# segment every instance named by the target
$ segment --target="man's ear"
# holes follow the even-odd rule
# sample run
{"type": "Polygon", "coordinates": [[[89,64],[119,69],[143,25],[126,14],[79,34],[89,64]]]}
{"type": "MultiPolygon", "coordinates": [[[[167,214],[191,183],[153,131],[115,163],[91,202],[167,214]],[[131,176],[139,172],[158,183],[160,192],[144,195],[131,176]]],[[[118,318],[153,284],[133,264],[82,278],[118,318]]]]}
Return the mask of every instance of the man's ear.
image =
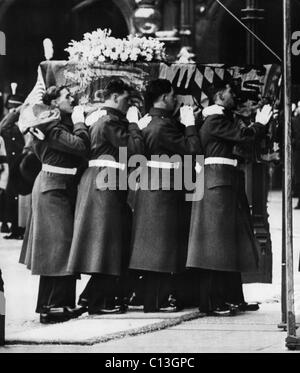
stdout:
{"type": "Polygon", "coordinates": [[[223,91],[219,91],[221,92],[218,92],[218,95],[219,99],[223,101],[224,98],[223,91]]]}
{"type": "Polygon", "coordinates": [[[51,99],[51,106],[58,107],[58,104],[57,99],[53,99],[52,101],[51,99]]]}
{"type": "Polygon", "coordinates": [[[118,96],[120,96],[116,93],[113,93],[111,97],[112,101],[117,104],[118,102],[118,96]]]}
{"type": "Polygon", "coordinates": [[[167,94],[162,94],[161,98],[163,102],[166,102],[167,100],[167,94]]]}

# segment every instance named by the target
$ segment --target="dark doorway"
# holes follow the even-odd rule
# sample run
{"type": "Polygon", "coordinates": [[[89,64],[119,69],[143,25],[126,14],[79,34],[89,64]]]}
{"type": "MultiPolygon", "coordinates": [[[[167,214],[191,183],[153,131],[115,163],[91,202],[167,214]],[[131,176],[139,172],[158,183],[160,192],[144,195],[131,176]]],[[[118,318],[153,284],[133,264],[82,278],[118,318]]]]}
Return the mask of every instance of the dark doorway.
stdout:
{"type": "Polygon", "coordinates": [[[75,6],[69,14],[69,21],[72,38],[76,40],[80,40],[85,32],[90,32],[99,28],[106,28],[112,30],[112,36],[122,38],[128,36],[128,28],[122,14],[117,5],[111,0],[99,0],[92,3],[85,1],[80,2],[77,6],[75,6]]]}
{"type": "Polygon", "coordinates": [[[128,30],[126,22],[121,12],[116,4],[111,0],[100,0],[93,2],[83,2],[89,5],[74,9],[75,5],[81,4],[81,1],[74,2],[73,0],[16,0],[8,9],[3,18],[1,30],[5,32],[7,41],[7,55],[0,60],[0,90],[6,93],[10,93],[10,84],[13,80],[18,83],[18,92],[27,95],[35,84],[37,68],[38,64],[45,59],[44,55],[43,42],[44,38],[50,38],[54,46],[54,53],[53,60],[60,60],[67,59],[68,56],[64,49],[68,46],[68,42],[73,39],[78,40],[82,39],[85,32],[89,32],[99,28],[108,28],[112,29],[112,35],[118,37],[124,37],[128,34],[128,30]]]}

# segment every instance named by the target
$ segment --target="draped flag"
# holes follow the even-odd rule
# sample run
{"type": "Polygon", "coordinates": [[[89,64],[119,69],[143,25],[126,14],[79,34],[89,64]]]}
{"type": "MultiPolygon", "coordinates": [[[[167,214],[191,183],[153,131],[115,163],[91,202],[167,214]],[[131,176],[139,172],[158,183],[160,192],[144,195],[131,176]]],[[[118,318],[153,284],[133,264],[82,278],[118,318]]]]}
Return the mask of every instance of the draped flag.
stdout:
{"type": "MultiPolygon", "coordinates": [[[[68,61],[44,61],[39,65],[36,85],[25,101],[30,104],[41,102],[43,93],[50,85],[64,85],[69,86],[72,92],[78,95],[80,103],[93,102],[96,97],[101,99],[101,93],[107,82],[112,77],[120,77],[135,87],[138,91],[142,93],[148,81],[157,78],[167,79],[171,81],[177,95],[178,107],[183,103],[191,105],[201,109],[207,106],[210,87],[218,82],[232,78],[239,83],[241,105],[240,109],[245,116],[250,115],[251,107],[255,106],[261,97],[268,97],[274,100],[278,96],[281,72],[279,65],[267,65],[252,67],[229,66],[218,64],[174,64],[156,63],[116,64],[105,63],[96,69],[99,79],[93,79],[87,87],[81,87],[76,79],[76,66],[68,61]]],[[[22,130],[22,115],[19,123],[22,130]]]]}

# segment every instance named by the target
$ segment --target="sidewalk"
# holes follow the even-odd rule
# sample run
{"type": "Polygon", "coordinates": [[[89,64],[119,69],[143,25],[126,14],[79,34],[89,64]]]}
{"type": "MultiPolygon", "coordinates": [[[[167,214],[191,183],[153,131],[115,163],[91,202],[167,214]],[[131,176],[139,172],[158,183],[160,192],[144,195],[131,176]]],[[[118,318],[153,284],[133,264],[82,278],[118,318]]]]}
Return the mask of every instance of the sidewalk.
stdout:
{"type": "MultiPolygon", "coordinates": [[[[7,346],[0,349],[0,353],[29,352],[54,352],[58,353],[73,352],[157,352],[225,353],[238,352],[289,352],[285,347],[286,333],[276,327],[281,320],[280,307],[281,259],[281,194],[273,191],[269,197],[269,218],[273,247],[273,284],[245,284],[244,289],[246,301],[261,301],[260,311],[242,313],[236,317],[218,318],[210,317],[198,318],[199,314],[195,308],[174,314],[157,313],[153,314],[145,314],[141,311],[133,310],[124,315],[104,316],[89,316],[83,315],[78,319],[55,325],[41,325],[34,311],[38,285],[38,276],[31,276],[27,269],[18,263],[21,241],[8,242],[0,237],[0,265],[5,283],[5,295],[7,300],[6,331],[7,346]]],[[[295,272],[295,308],[300,322],[300,274],[298,270],[300,242],[300,210],[294,210],[294,250],[295,272]]],[[[82,280],[78,282],[78,294],[82,290],[89,276],[82,276],[82,280]]]]}

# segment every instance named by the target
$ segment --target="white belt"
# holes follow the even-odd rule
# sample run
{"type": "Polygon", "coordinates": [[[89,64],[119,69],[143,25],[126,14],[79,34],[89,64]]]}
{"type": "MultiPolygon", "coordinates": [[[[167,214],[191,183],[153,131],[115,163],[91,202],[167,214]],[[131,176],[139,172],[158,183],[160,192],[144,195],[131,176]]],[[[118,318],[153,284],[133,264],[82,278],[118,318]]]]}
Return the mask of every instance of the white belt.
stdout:
{"type": "Polygon", "coordinates": [[[234,167],[236,167],[238,163],[239,162],[235,159],[232,159],[220,157],[209,157],[205,159],[204,162],[205,165],[218,164],[230,165],[234,167]]]}
{"type": "Polygon", "coordinates": [[[90,160],[89,163],[89,167],[109,167],[118,169],[125,170],[126,165],[115,161],[102,159],[97,159],[93,160],[90,160]]]}
{"type": "Polygon", "coordinates": [[[153,168],[171,169],[178,169],[180,166],[180,162],[176,162],[172,163],[173,162],[167,162],[151,161],[147,161],[147,166],[153,168]]]}
{"type": "Polygon", "coordinates": [[[46,164],[42,164],[42,170],[45,171],[53,173],[61,174],[72,175],[76,175],[77,171],[77,168],[66,168],[54,166],[46,164]]]}

